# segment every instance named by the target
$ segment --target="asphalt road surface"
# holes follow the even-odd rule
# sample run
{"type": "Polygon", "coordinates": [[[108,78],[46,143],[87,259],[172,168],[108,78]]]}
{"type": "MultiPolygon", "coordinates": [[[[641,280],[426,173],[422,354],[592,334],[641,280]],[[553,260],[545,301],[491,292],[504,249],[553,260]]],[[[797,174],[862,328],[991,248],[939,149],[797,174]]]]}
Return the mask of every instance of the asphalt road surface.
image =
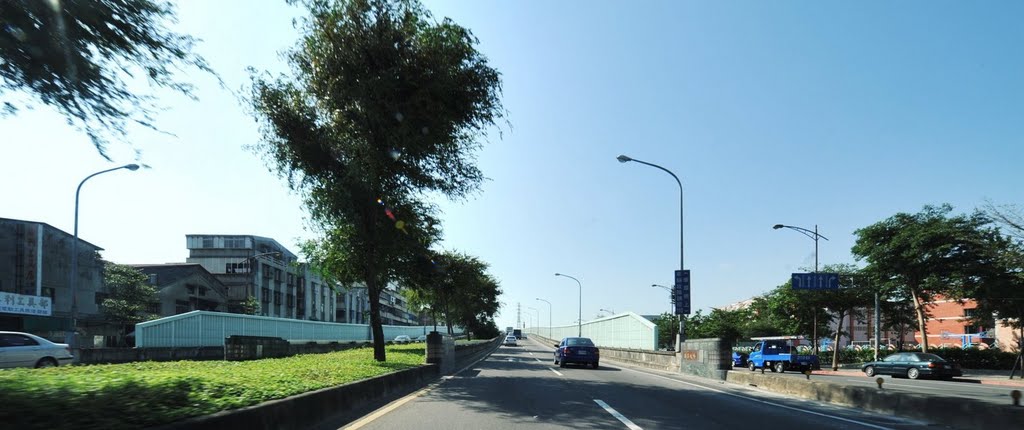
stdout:
{"type": "Polygon", "coordinates": [[[424,390],[394,402],[348,425],[345,429],[547,429],[564,428],[587,429],[796,429],[814,428],[845,429],[934,429],[942,427],[919,421],[887,416],[826,404],[784,397],[747,387],[662,372],[629,368],[605,361],[598,370],[585,367],[558,368],[552,361],[552,348],[531,340],[523,340],[518,347],[502,346],[485,360],[424,390]]]}

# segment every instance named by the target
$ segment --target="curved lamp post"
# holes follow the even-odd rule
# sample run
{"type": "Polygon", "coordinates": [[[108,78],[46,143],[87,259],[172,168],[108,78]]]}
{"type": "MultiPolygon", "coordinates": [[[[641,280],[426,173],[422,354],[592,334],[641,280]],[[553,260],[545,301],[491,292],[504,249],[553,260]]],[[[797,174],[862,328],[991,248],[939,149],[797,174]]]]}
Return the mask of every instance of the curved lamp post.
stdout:
{"type": "Polygon", "coordinates": [[[616,313],[612,310],[608,309],[602,309],[604,308],[598,310],[601,311],[607,312],[612,315],[613,315],[616,313]]]}
{"type": "Polygon", "coordinates": [[[559,273],[555,273],[555,276],[561,276],[569,278],[575,280],[579,287],[579,300],[578,325],[578,337],[582,337],[582,286],[579,280],[574,277],[567,275],[559,273]]]}
{"type": "Polygon", "coordinates": [[[552,328],[551,330],[552,320],[552,306],[550,302],[546,300],[538,298],[534,300],[541,301],[547,303],[547,304],[549,308],[549,322],[548,339],[551,339],[551,334],[552,328]]]}
{"type": "Polygon", "coordinates": [[[68,342],[71,348],[77,348],[77,315],[78,311],[77,298],[78,270],[78,219],[80,191],[86,181],[95,176],[105,173],[123,169],[134,171],[138,170],[140,166],[136,164],[125,165],[93,173],[82,180],[76,189],[75,200],[74,225],[74,238],[72,243],[70,280],[71,302],[71,310],[70,315],[71,321],[70,334],[68,342]]]}
{"type": "MultiPolygon", "coordinates": [[[[635,162],[662,170],[672,176],[678,184],[680,192],[680,267],[680,271],[685,270],[684,261],[684,239],[683,216],[684,212],[683,197],[683,187],[681,181],[678,176],[671,171],[661,166],[651,163],[635,159],[625,155],[619,155],[617,159],[620,163],[635,162]]],[[[684,324],[685,318],[680,317],[679,326],[679,338],[677,344],[677,351],[681,351],[682,342],[685,340],[685,328],[684,324]]]]}
{"type": "Polygon", "coordinates": [[[669,312],[671,315],[672,311],[672,305],[674,305],[674,299],[672,295],[672,290],[670,287],[658,284],[652,284],[651,287],[656,287],[661,288],[669,292],[670,296],[670,308],[669,312]]]}
{"type": "MultiPolygon", "coordinates": [[[[815,259],[814,272],[817,273],[818,269],[818,238],[829,240],[818,232],[818,227],[816,224],[813,231],[805,228],[781,224],[776,224],[771,228],[778,230],[778,229],[787,228],[799,232],[815,241],[815,259]]],[[[815,309],[813,313],[813,325],[812,330],[813,346],[813,350],[816,356],[819,351],[817,333],[817,309],[815,309]]]]}

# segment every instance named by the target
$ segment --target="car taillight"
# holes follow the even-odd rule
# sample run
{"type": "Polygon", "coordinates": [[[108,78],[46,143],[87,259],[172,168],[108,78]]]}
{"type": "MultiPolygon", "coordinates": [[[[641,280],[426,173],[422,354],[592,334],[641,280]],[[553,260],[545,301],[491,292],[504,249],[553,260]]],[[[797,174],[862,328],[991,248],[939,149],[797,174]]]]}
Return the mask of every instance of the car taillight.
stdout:
{"type": "Polygon", "coordinates": [[[563,351],[565,355],[571,355],[572,351],[570,348],[566,347],[563,351]]]}
{"type": "Polygon", "coordinates": [[[940,366],[937,363],[933,362],[929,362],[928,367],[931,368],[935,368],[940,366]]]}

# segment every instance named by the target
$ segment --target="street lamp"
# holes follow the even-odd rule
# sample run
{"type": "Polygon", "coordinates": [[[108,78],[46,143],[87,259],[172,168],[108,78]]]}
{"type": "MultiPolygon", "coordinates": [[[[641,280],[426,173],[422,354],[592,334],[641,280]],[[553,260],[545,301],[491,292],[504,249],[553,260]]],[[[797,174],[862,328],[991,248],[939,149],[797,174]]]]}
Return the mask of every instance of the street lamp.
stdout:
{"type": "MultiPolygon", "coordinates": [[[[815,258],[814,273],[818,272],[818,238],[829,240],[818,232],[818,227],[816,223],[813,231],[805,228],[781,224],[775,224],[772,228],[777,230],[779,229],[786,228],[794,230],[814,240],[815,246],[815,258]]],[[[813,345],[813,350],[816,356],[818,353],[817,322],[817,309],[814,309],[812,321],[813,321],[812,333],[813,345]]]]}
{"type": "Polygon", "coordinates": [[[604,308],[598,310],[601,311],[607,312],[613,315],[616,313],[612,310],[608,309],[602,309],[604,308]]]}
{"type": "Polygon", "coordinates": [[[552,329],[551,331],[552,317],[552,306],[550,302],[546,300],[538,298],[536,298],[536,300],[541,301],[547,303],[547,304],[549,308],[549,324],[548,337],[550,340],[552,329]]]}
{"type": "Polygon", "coordinates": [[[672,290],[670,287],[658,284],[652,284],[651,287],[656,287],[664,289],[669,292],[670,296],[670,308],[669,312],[671,315],[672,311],[672,306],[674,303],[674,299],[672,296],[672,290]]]}
{"type": "Polygon", "coordinates": [[[555,276],[561,276],[569,278],[575,280],[579,287],[579,299],[578,324],[578,337],[582,337],[582,286],[579,280],[574,277],[567,275],[559,273],[555,273],[555,276]]]}
{"type": "Polygon", "coordinates": [[[81,181],[76,190],[75,199],[74,226],[74,239],[72,243],[71,266],[70,280],[71,300],[71,322],[69,338],[67,341],[71,348],[77,348],[77,310],[78,312],[77,299],[78,263],[78,220],[79,198],[81,189],[85,182],[91,178],[98,175],[109,172],[122,169],[127,169],[133,171],[138,170],[140,166],[136,164],[125,165],[101,171],[91,174],[81,181]]]}
{"type": "MultiPolygon", "coordinates": [[[[621,155],[616,158],[620,163],[635,162],[659,169],[667,173],[673,177],[679,186],[680,194],[680,271],[685,270],[684,261],[684,239],[683,216],[684,212],[683,197],[683,187],[678,176],[671,171],[661,166],[629,157],[625,155],[621,155]]],[[[682,351],[682,343],[685,339],[685,318],[679,318],[679,331],[677,343],[677,351],[682,351]]]]}

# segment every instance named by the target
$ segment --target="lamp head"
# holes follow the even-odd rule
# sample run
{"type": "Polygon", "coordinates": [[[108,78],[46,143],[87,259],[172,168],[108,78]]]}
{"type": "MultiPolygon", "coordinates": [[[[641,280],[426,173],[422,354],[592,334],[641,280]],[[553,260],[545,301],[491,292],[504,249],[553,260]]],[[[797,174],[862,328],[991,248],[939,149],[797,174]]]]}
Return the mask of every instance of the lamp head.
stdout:
{"type": "Polygon", "coordinates": [[[772,227],[774,229],[780,229],[786,227],[782,224],[777,224],[772,227]]]}
{"type": "Polygon", "coordinates": [[[138,170],[141,167],[137,164],[129,164],[122,167],[125,168],[129,170],[134,171],[138,170]]]}
{"type": "Polygon", "coordinates": [[[619,155],[617,158],[618,161],[622,163],[627,163],[625,162],[633,161],[632,158],[629,157],[625,155],[619,155]]]}
{"type": "Polygon", "coordinates": [[[554,276],[561,276],[561,274],[559,273],[555,273],[554,276]]]}

